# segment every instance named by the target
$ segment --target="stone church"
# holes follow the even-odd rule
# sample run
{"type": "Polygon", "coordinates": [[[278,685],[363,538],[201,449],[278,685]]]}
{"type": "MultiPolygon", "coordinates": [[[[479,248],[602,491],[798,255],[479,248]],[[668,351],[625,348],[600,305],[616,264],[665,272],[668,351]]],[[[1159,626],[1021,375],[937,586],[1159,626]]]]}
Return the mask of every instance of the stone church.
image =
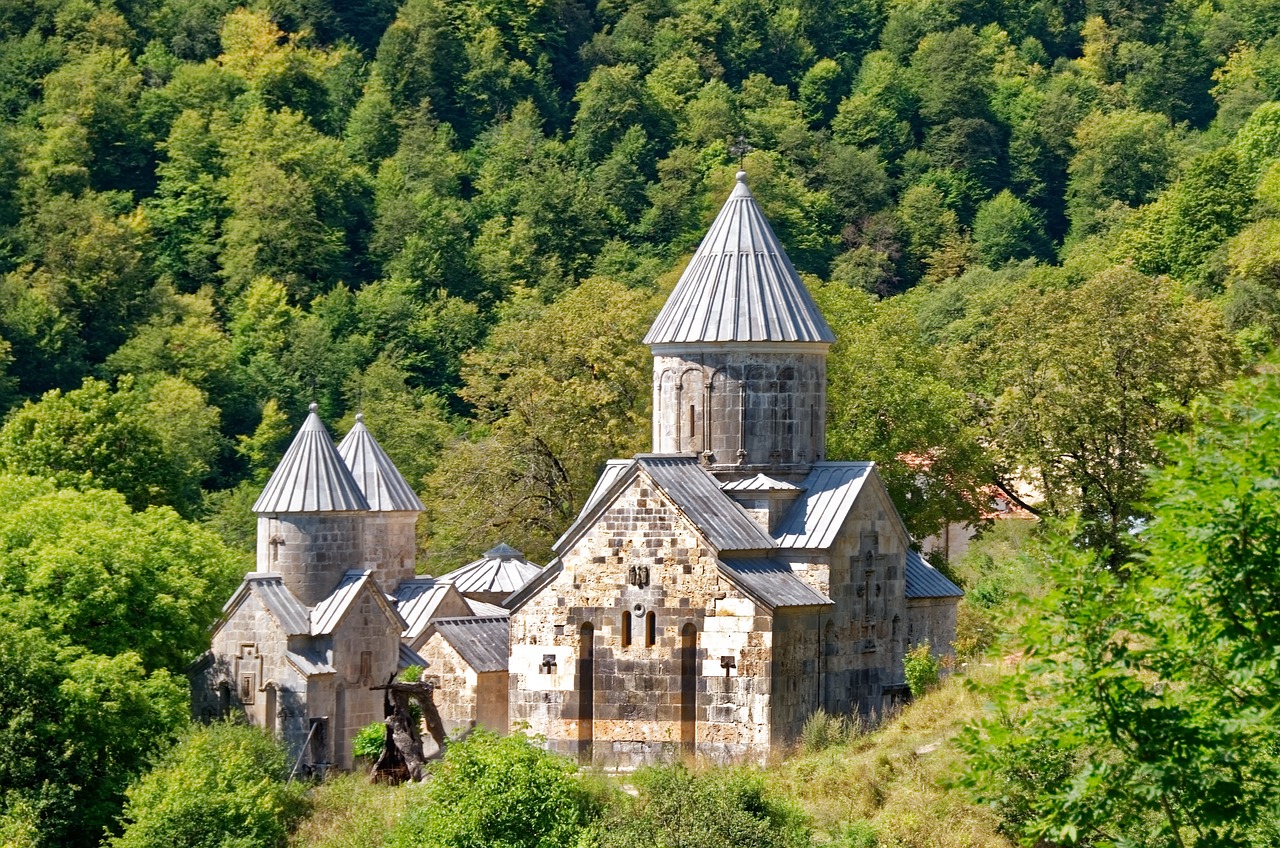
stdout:
{"type": "Polygon", "coordinates": [[[959,589],[918,555],[873,463],[825,461],[826,357],[834,336],[739,173],[738,182],[645,338],[653,356],[653,453],[608,462],[575,522],[554,545],[555,558],[543,568],[504,544],[450,575],[434,578],[414,574],[414,529],[423,505],[360,420],[336,448],[313,409],[253,508],[258,515],[258,564],[227,603],[207,654],[192,667],[193,709],[199,717],[238,711],[285,738],[305,768],[351,767],[350,741],[358,729],[381,717],[381,694],[369,689],[407,666],[425,666],[447,727],[525,727],[558,751],[601,764],[631,766],[681,754],[757,760],[795,739],[813,712],[883,714],[907,697],[901,663],[906,648],[926,640],[943,652],[953,641],[959,589]]]}
{"type": "Polygon", "coordinates": [[[776,746],[793,741],[813,712],[883,714],[906,697],[901,661],[907,645],[926,639],[945,649],[954,638],[955,606],[961,591],[912,551],[905,527],[872,463],[825,461],[826,356],[835,338],[739,173],[736,185],[644,340],[653,353],[653,454],[609,462],[579,516],[554,546],[556,559],[510,601],[509,714],[557,750],[611,765],[635,765],[685,751],[717,759],[760,759],[776,746]]]}

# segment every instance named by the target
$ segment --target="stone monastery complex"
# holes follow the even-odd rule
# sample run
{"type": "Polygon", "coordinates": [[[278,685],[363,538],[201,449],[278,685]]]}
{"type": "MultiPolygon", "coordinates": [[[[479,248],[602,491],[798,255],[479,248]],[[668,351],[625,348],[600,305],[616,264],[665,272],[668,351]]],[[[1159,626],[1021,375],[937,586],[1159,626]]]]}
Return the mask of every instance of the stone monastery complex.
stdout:
{"type": "Polygon", "coordinates": [[[906,698],[902,655],[914,644],[951,645],[960,590],[911,549],[911,540],[872,462],[825,462],[826,354],[835,339],[739,173],[735,187],[644,340],[653,352],[653,453],[611,461],[544,568],[504,544],[442,578],[414,574],[415,526],[423,505],[360,419],[336,448],[313,408],[258,500],[257,566],[227,603],[208,652],[192,668],[194,713],[207,718],[238,711],[284,738],[304,766],[351,768],[354,733],[383,716],[383,693],[371,690],[407,666],[424,666],[447,730],[525,727],[558,751],[602,764],[626,767],[691,752],[716,760],[756,759],[795,739],[813,712],[881,714],[906,698]]]}

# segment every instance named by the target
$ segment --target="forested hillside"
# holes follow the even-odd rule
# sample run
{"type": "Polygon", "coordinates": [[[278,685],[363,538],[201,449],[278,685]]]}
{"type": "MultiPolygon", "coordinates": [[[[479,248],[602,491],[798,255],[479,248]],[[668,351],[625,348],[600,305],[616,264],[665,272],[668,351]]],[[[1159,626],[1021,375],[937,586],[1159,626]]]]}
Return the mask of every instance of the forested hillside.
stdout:
{"type": "MultiPolygon", "coordinates": [[[[0,0],[0,473],[0,844],[93,845],[117,819],[125,787],[186,722],[180,674],[239,574],[252,541],[251,505],[311,401],[339,432],[359,411],[426,503],[420,561],[438,574],[503,540],[543,562],[606,460],[648,448],[651,359],[639,341],[740,168],[840,338],[830,359],[829,457],[877,460],[912,531],[921,538],[951,519],[974,518],[988,483],[1038,494],[1027,506],[1047,516],[1079,515],[1074,540],[1100,557],[1078,567],[1101,580],[1095,598],[1123,596],[1129,551],[1154,510],[1143,501],[1151,470],[1195,419],[1193,402],[1267,358],[1280,332],[1280,4],[1267,0],[285,0],[0,0]]],[[[1078,642],[1112,658],[1102,606],[1078,642]]],[[[1064,841],[1077,820],[1048,819],[1035,832],[1064,841]]],[[[1048,768],[1018,792],[1044,795],[1055,772],[1048,768]]],[[[1229,712],[1224,702],[1196,701],[1193,719],[1229,712]]],[[[1127,833],[1141,833],[1150,810],[1135,802],[1127,833]]],[[[1179,661],[1214,644],[1212,627],[1179,661]]],[[[1019,758],[988,755],[991,775],[1019,758]]],[[[1192,779],[1173,769],[1147,781],[1192,779]]]]}
{"type": "Polygon", "coordinates": [[[1270,348],[1280,313],[1280,171],[1272,164],[1280,139],[1280,12],[1270,2],[788,2],[763,1],[338,2],[10,2],[0,12],[0,335],[5,353],[0,461],[10,470],[120,490],[134,506],[168,504],[245,545],[248,505],[311,400],[340,428],[358,407],[431,506],[423,547],[439,570],[502,538],[539,556],[576,510],[602,459],[647,446],[647,352],[636,343],[741,163],[791,254],[842,335],[833,366],[831,455],[881,460],[918,533],[970,508],[957,492],[1031,468],[1051,511],[1084,507],[1105,537],[1127,517],[1157,432],[1185,426],[1177,405],[1270,348]],[[900,466],[900,454],[931,455],[928,474],[900,466]]]}

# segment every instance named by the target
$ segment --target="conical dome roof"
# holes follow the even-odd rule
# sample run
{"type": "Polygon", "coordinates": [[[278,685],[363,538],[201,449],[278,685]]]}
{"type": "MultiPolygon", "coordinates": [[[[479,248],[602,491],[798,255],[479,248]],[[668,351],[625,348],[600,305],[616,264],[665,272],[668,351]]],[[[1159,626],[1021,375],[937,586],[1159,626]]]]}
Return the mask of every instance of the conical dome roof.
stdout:
{"type": "Polygon", "coordinates": [[[363,414],[357,414],[355,424],[338,446],[337,451],[348,468],[372,509],[378,511],[423,512],[423,504],[363,422],[363,414]]]}
{"type": "Polygon", "coordinates": [[[309,414],[253,507],[257,514],[368,511],[369,504],[337,450],[316,411],[316,405],[312,403],[309,414]]]}
{"type": "Polygon", "coordinates": [[[735,186],[644,340],[647,345],[723,342],[762,342],[835,343],[834,333],[822,316],[746,184],[746,174],[739,171],[735,186]]]}

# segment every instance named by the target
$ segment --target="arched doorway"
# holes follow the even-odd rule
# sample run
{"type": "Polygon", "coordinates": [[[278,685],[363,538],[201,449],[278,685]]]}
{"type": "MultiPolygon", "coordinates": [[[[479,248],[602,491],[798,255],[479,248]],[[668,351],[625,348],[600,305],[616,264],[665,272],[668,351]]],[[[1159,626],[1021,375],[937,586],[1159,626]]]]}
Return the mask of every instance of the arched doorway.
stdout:
{"type": "Polygon", "coordinates": [[[580,629],[580,638],[577,675],[579,746],[579,756],[585,762],[590,762],[592,757],[594,701],[594,629],[592,623],[584,623],[580,629]]]}
{"type": "Polygon", "coordinates": [[[693,623],[685,624],[681,631],[681,680],[680,691],[681,695],[680,730],[681,747],[684,752],[690,754],[695,751],[696,738],[697,647],[697,631],[693,623]]]}

